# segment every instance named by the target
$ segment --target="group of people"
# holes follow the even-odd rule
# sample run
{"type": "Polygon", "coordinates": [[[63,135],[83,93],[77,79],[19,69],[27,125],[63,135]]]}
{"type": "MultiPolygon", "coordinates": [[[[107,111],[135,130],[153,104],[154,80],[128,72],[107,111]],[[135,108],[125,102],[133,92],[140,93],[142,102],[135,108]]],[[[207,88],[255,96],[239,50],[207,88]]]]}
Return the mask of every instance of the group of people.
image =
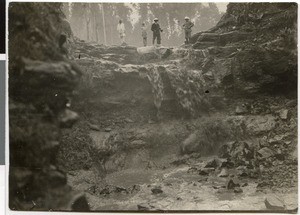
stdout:
{"type": "MultiPolygon", "coordinates": [[[[159,46],[161,43],[161,32],[163,32],[158,22],[159,22],[158,18],[156,18],[155,17],[154,22],[151,27],[151,31],[153,32],[153,37],[152,44],[154,45],[156,40],[157,45],[159,46]]],[[[185,44],[189,44],[190,43],[192,28],[194,25],[194,23],[190,21],[190,19],[189,17],[185,17],[185,24],[184,22],[183,27],[185,34],[185,44]]],[[[121,40],[122,45],[125,45],[125,35],[126,37],[125,31],[125,27],[123,22],[120,19],[117,28],[118,33],[119,31],[119,36],[121,40]]],[[[142,32],[143,44],[145,46],[147,46],[147,29],[145,23],[142,23],[142,27],[141,28],[142,32]]]]}

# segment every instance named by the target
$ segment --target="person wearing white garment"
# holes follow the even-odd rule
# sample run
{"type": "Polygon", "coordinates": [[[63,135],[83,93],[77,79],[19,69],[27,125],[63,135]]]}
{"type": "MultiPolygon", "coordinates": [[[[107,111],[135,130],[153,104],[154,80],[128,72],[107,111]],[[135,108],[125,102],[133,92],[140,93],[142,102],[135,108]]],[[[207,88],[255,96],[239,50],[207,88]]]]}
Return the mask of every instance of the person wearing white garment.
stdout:
{"type": "Polygon", "coordinates": [[[121,40],[121,45],[125,45],[126,44],[125,41],[125,35],[126,37],[125,31],[125,27],[123,22],[121,21],[123,20],[119,20],[119,22],[117,26],[117,31],[119,32],[119,36],[121,40]]]}

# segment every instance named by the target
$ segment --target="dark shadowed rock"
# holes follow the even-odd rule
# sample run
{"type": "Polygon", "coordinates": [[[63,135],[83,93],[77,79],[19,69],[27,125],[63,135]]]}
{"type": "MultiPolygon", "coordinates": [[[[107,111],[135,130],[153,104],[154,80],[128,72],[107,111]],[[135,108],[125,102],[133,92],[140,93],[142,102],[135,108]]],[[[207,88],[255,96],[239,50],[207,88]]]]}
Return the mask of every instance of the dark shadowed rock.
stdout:
{"type": "Polygon", "coordinates": [[[234,189],[234,193],[242,193],[244,191],[239,187],[235,187],[234,189]]]}
{"type": "Polygon", "coordinates": [[[219,159],[215,158],[209,161],[205,164],[205,168],[216,168],[220,166],[221,162],[219,159]]]}
{"type": "Polygon", "coordinates": [[[65,174],[60,171],[54,170],[53,170],[49,172],[48,175],[50,183],[49,183],[52,188],[56,187],[63,186],[67,183],[67,179],[65,174]]]}
{"type": "Polygon", "coordinates": [[[236,187],[240,187],[240,186],[239,182],[235,179],[233,179],[233,178],[229,180],[227,184],[227,189],[234,189],[236,187]]]}
{"type": "Polygon", "coordinates": [[[142,204],[138,204],[137,207],[139,211],[144,211],[155,210],[155,207],[152,205],[148,203],[140,203],[142,204]]]}
{"type": "Polygon", "coordinates": [[[155,187],[151,189],[152,193],[153,195],[154,193],[154,195],[163,193],[163,189],[162,191],[161,187],[157,186],[159,187],[155,187]]]}
{"type": "Polygon", "coordinates": [[[204,176],[210,175],[209,174],[210,172],[206,169],[203,169],[199,170],[198,174],[204,176]]]}

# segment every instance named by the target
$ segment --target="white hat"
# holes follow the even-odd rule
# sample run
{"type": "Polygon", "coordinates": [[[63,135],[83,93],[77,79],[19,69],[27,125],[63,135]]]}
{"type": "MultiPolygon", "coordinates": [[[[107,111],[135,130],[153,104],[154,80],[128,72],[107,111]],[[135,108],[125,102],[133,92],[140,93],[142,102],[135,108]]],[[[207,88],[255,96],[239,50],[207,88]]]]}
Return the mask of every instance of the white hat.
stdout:
{"type": "Polygon", "coordinates": [[[190,18],[186,16],[185,19],[185,20],[189,20],[190,18]]]}
{"type": "Polygon", "coordinates": [[[158,18],[155,18],[154,21],[158,21],[158,18]]]}

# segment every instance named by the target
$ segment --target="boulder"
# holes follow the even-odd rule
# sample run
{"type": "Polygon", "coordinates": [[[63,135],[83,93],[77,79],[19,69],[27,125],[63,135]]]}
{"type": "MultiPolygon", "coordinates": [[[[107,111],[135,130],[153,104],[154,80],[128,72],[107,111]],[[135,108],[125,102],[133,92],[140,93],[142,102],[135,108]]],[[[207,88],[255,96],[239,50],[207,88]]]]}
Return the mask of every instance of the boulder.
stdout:
{"type": "Polygon", "coordinates": [[[60,126],[65,128],[69,128],[79,119],[79,115],[75,112],[68,109],[65,109],[64,111],[60,113],[58,117],[59,117],[60,126]]]}
{"type": "Polygon", "coordinates": [[[236,107],[235,112],[238,116],[239,115],[246,114],[248,111],[247,105],[246,107],[243,103],[243,105],[240,105],[236,107]]]}
{"type": "Polygon", "coordinates": [[[189,154],[197,151],[198,147],[198,140],[199,140],[196,132],[192,133],[182,142],[181,147],[181,153],[184,154],[189,154]]]}
{"type": "Polygon", "coordinates": [[[144,47],[141,47],[137,48],[137,52],[140,54],[142,54],[155,53],[156,52],[156,48],[153,46],[148,46],[144,47]]]}
{"type": "Polygon", "coordinates": [[[249,38],[250,34],[248,32],[234,31],[230,31],[219,35],[220,39],[220,43],[223,45],[224,45],[228,43],[232,43],[237,42],[244,40],[247,40],[245,39],[249,38]]]}
{"type": "Polygon", "coordinates": [[[225,160],[227,161],[222,161],[220,167],[222,168],[226,167],[224,168],[229,168],[229,169],[234,167],[235,163],[234,165],[234,161],[233,163],[230,159],[225,160]]]}
{"type": "Polygon", "coordinates": [[[159,186],[155,187],[151,189],[152,194],[154,194],[154,195],[163,193],[163,191],[161,187],[159,186]]]}
{"type": "Polygon", "coordinates": [[[204,167],[207,168],[215,168],[215,169],[220,166],[221,162],[219,159],[215,158],[211,160],[210,160],[206,163],[204,167]]]}
{"type": "Polygon", "coordinates": [[[229,175],[227,169],[223,168],[219,174],[218,173],[218,177],[228,177],[229,175]]]}
{"type": "Polygon", "coordinates": [[[203,168],[199,170],[199,175],[205,175],[203,176],[208,175],[212,172],[215,171],[215,168],[203,168]]]}
{"type": "Polygon", "coordinates": [[[100,131],[100,129],[98,125],[93,124],[89,123],[88,125],[90,129],[97,131],[100,131]]]}
{"type": "Polygon", "coordinates": [[[261,116],[261,115],[259,116],[251,116],[247,118],[245,122],[247,130],[251,133],[255,134],[259,134],[270,131],[274,129],[276,125],[275,117],[271,115],[267,115],[261,116]]]}
{"type": "Polygon", "coordinates": [[[227,189],[234,189],[236,187],[240,187],[240,185],[236,179],[232,178],[228,181],[227,185],[227,189]]]}
{"type": "Polygon", "coordinates": [[[134,140],[130,143],[129,147],[134,148],[140,148],[147,145],[147,143],[145,141],[141,140],[134,140]]]}
{"type": "Polygon", "coordinates": [[[138,204],[137,207],[139,211],[146,211],[153,210],[156,208],[154,206],[148,203],[140,203],[142,204],[138,204]]]}
{"type": "Polygon", "coordinates": [[[257,152],[260,157],[265,159],[270,157],[274,155],[274,151],[267,147],[264,147],[262,148],[258,151],[257,152]]]}
{"type": "Polygon", "coordinates": [[[168,57],[172,54],[172,50],[171,49],[167,47],[162,47],[148,46],[146,47],[141,47],[137,48],[137,50],[138,54],[142,56],[145,59],[143,60],[148,60],[160,58],[163,59],[168,57]]]}
{"type": "Polygon", "coordinates": [[[222,145],[218,151],[218,157],[223,158],[230,158],[231,156],[231,152],[230,154],[233,145],[235,142],[236,141],[232,141],[227,143],[226,143],[222,145]]]}
{"type": "Polygon", "coordinates": [[[213,42],[218,43],[219,41],[219,34],[215,33],[212,33],[204,32],[198,37],[197,42],[213,42]]]}
{"type": "Polygon", "coordinates": [[[273,145],[274,144],[282,144],[283,142],[283,138],[284,140],[285,135],[275,135],[274,137],[269,139],[268,142],[268,143],[273,145]]]}
{"type": "Polygon", "coordinates": [[[274,210],[282,210],[286,209],[286,207],[284,201],[277,196],[275,195],[269,195],[265,198],[264,202],[267,209],[274,210]]]}
{"type": "Polygon", "coordinates": [[[105,132],[111,132],[113,130],[111,128],[107,127],[106,129],[105,127],[105,132]]]}
{"type": "Polygon", "coordinates": [[[284,120],[287,120],[288,118],[289,111],[286,109],[284,109],[279,112],[279,117],[284,120]]]}
{"type": "Polygon", "coordinates": [[[215,42],[197,42],[191,46],[195,49],[205,49],[209,47],[215,46],[215,42]]]}
{"type": "Polygon", "coordinates": [[[239,187],[235,187],[234,189],[234,193],[242,193],[244,191],[239,187]]]}

